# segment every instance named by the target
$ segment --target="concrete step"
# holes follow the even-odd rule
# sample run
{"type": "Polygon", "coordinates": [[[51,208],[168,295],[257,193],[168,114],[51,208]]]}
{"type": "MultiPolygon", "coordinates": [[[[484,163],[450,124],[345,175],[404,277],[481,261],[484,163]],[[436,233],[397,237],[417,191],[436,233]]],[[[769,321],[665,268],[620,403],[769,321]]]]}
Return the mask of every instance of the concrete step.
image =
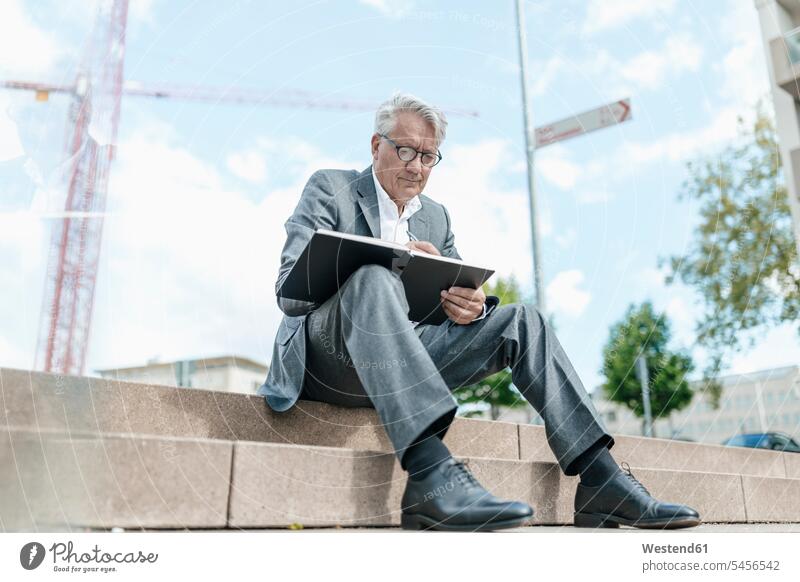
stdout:
{"type": "MultiPolygon", "coordinates": [[[[296,522],[306,527],[364,526],[397,526],[406,476],[393,454],[377,451],[189,437],[147,436],[118,433],[74,435],[58,431],[0,429],[0,530],[25,531],[70,527],[155,529],[160,528],[257,528],[286,527],[296,522]]],[[[686,503],[696,508],[706,522],[733,523],[760,522],[800,522],[800,479],[631,467],[634,473],[658,499],[686,503]]],[[[577,478],[564,476],[555,463],[461,456],[484,486],[498,496],[527,501],[537,510],[532,525],[571,525],[572,507],[577,478]]]]}
{"type": "Polygon", "coordinates": [[[26,431],[0,429],[0,528],[4,531],[49,531],[62,525],[112,527],[117,525],[138,528],[151,526],[206,527],[226,527],[228,505],[232,443],[218,440],[158,437],[154,438],[128,435],[79,435],[53,431],[26,431]]]}
{"type": "MultiPolygon", "coordinates": [[[[226,392],[117,381],[87,377],[63,376],[0,367],[0,392],[3,396],[4,409],[0,415],[0,426],[93,433],[100,432],[141,434],[329,446],[390,452],[393,448],[373,408],[345,408],[312,401],[299,401],[290,411],[274,413],[261,396],[226,392]]],[[[518,424],[459,418],[448,431],[447,443],[456,454],[519,459],[518,424]]]]}
{"type": "MultiPolygon", "coordinates": [[[[614,435],[615,443],[611,453],[618,462],[624,461],[633,466],[676,470],[730,473],[758,476],[800,478],[800,454],[739,447],[728,447],[720,445],[695,443],[676,440],[618,435],[614,435]]],[[[547,443],[544,427],[531,425],[519,425],[520,460],[555,460],[547,443]]]]}
{"type": "MultiPolygon", "coordinates": [[[[260,396],[81,377],[65,376],[0,367],[0,387],[4,404],[0,425],[35,430],[44,429],[83,433],[106,432],[340,447],[362,450],[389,452],[393,449],[375,411],[369,408],[343,408],[317,402],[300,401],[289,411],[281,413],[272,412],[260,396]]],[[[614,457],[619,462],[626,461],[632,466],[677,470],[731,473],[760,476],[800,478],[800,454],[628,436],[615,435],[614,457]]],[[[444,441],[455,455],[548,462],[555,460],[548,445],[544,427],[504,422],[456,418],[444,441]]]]}

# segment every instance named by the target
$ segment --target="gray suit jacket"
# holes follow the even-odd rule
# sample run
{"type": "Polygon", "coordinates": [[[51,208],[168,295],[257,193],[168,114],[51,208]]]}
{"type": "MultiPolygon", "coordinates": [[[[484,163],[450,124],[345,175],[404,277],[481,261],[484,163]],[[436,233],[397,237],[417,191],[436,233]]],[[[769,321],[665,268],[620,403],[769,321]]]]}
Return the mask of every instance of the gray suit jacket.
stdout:
{"type": "MultiPolygon", "coordinates": [[[[287,238],[282,252],[275,294],[317,228],[323,228],[354,234],[380,238],[380,219],[377,195],[372,178],[372,165],[360,172],[353,170],[319,170],[311,176],[292,215],[285,224],[287,238]]],[[[305,323],[307,314],[317,308],[319,304],[278,297],[278,304],[284,315],[277,331],[271,363],[265,383],[257,391],[274,411],[285,411],[294,405],[302,389],[306,365],[306,344],[305,323]]],[[[445,207],[420,193],[421,208],[409,218],[409,229],[419,240],[432,242],[443,256],[461,259],[454,244],[454,236],[450,228],[450,217],[445,207]]],[[[500,300],[494,296],[487,296],[487,314],[500,300]]]]}

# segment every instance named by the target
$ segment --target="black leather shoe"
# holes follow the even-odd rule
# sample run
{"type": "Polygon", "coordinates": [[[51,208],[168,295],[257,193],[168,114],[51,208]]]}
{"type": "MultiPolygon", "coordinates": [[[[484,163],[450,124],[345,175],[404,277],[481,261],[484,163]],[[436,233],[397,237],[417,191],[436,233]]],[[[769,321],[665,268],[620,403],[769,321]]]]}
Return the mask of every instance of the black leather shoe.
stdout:
{"type": "Polygon", "coordinates": [[[419,530],[484,531],[521,526],[533,516],[533,508],[522,502],[502,500],[489,493],[477,480],[463,463],[451,457],[437,465],[424,479],[416,480],[409,478],[402,499],[401,525],[403,529],[419,530]]]}
{"type": "Polygon", "coordinates": [[[646,488],[633,476],[627,463],[622,463],[623,471],[619,471],[601,486],[590,487],[579,483],[575,498],[574,526],[593,528],[603,527],[610,528],[617,527],[621,524],[640,528],[669,529],[696,526],[701,522],[698,512],[687,505],[666,503],[654,499],[646,488]]]}

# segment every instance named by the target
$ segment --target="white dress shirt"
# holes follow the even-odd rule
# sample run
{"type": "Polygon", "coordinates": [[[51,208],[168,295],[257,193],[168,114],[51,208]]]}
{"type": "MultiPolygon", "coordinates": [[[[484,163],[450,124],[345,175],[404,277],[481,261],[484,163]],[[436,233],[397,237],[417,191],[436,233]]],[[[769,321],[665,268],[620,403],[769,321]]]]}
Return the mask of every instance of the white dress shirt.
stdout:
{"type": "MultiPolygon", "coordinates": [[[[405,244],[410,240],[408,228],[409,217],[421,209],[422,205],[418,195],[408,200],[405,205],[401,216],[396,204],[385,191],[377,178],[373,168],[372,175],[377,195],[380,219],[380,239],[405,244]]],[[[473,321],[483,319],[486,315],[486,305],[484,302],[482,315],[477,317],[473,321]]]]}
{"type": "Polygon", "coordinates": [[[380,223],[381,239],[404,244],[409,242],[408,227],[409,218],[415,213],[421,209],[422,205],[419,196],[415,196],[406,202],[402,215],[398,215],[398,208],[396,204],[385,191],[378,180],[373,170],[372,174],[377,194],[380,218],[380,223]]]}

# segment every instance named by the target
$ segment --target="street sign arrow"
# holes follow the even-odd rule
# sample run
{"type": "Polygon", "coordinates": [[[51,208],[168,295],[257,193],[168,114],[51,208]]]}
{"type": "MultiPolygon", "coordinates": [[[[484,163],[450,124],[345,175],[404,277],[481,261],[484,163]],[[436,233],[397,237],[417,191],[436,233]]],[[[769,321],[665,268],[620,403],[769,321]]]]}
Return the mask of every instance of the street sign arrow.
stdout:
{"type": "Polygon", "coordinates": [[[535,133],[537,149],[551,144],[624,122],[632,118],[630,100],[626,98],[558,121],[548,125],[536,128],[535,133]]]}

